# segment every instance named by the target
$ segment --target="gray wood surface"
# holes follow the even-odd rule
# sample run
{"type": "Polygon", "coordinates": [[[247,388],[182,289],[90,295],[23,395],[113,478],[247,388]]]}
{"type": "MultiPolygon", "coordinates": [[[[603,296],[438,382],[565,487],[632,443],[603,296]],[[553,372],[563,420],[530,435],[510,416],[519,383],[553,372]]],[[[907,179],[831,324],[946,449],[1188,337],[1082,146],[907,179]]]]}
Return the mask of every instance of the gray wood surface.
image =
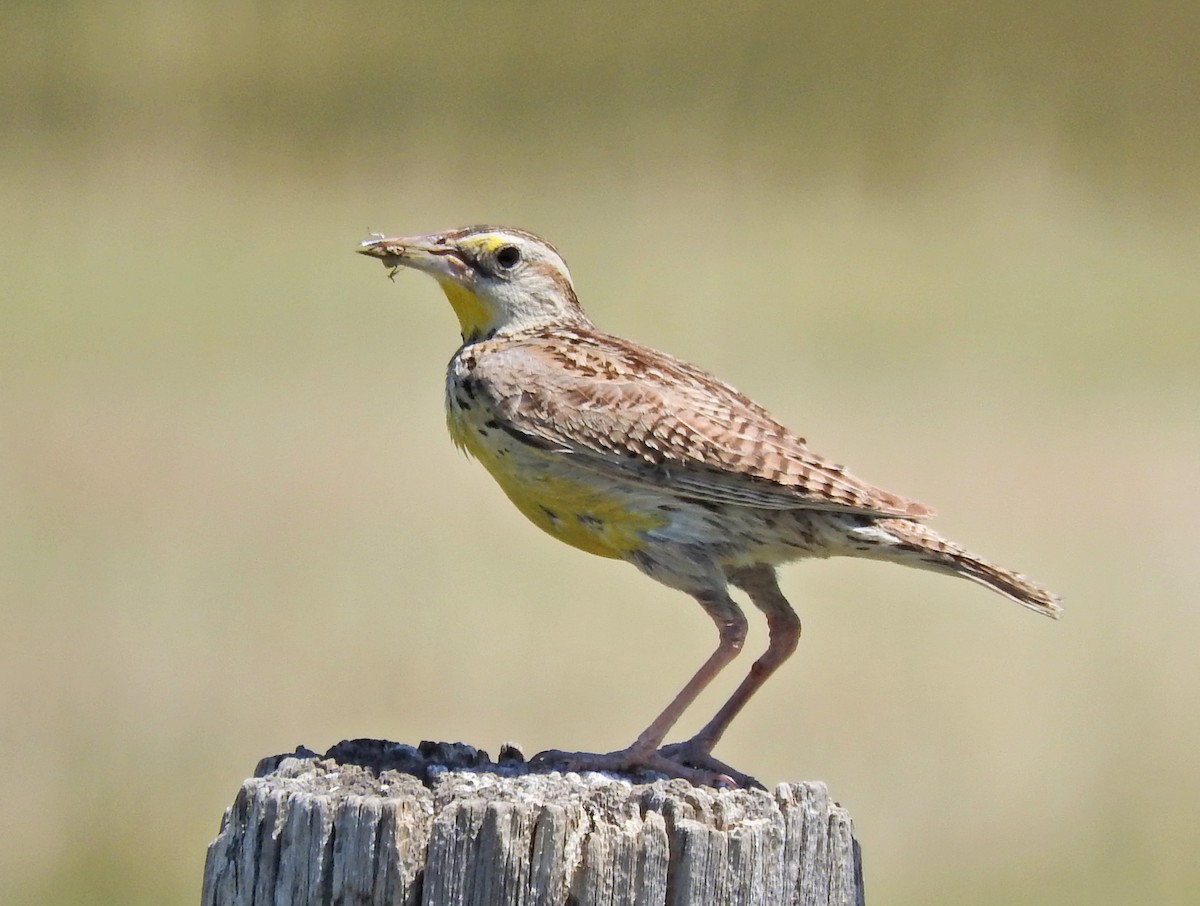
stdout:
{"type": "Polygon", "coordinates": [[[286,906],[290,904],[470,906],[489,904],[632,906],[727,904],[734,906],[855,906],[863,903],[860,857],[849,817],[820,783],[784,783],[773,791],[701,789],[678,780],[641,782],[605,774],[536,773],[510,748],[493,764],[483,752],[461,744],[424,744],[418,748],[380,741],[360,740],[340,743],[322,757],[306,750],[262,760],[254,777],[244,782],[207,853],[202,906],[286,906]]]}

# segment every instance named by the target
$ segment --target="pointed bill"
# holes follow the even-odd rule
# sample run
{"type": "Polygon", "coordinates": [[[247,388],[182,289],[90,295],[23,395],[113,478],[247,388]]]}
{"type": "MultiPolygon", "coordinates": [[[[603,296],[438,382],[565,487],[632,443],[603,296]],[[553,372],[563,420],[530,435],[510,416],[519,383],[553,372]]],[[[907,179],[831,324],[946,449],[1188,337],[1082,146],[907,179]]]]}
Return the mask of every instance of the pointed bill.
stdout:
{"type": "Polygon", "coordinates": [[[359,244],[356,251],[361,254],[379,259],[393,277],[400,267],[407,267],[439,277],[460,278],[468,268],[465,260],[454,242],[444,235],[436,234],[407,237],[386,237],[373,233],[371,238],[359,244]]]}

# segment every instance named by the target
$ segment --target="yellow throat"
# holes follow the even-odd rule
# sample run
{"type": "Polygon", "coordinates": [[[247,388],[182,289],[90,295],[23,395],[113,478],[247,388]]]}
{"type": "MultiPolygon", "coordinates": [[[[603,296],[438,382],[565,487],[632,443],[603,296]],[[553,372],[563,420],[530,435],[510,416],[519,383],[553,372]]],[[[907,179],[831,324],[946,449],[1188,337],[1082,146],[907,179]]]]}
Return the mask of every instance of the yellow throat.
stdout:
{"type": "Polygon", "coordinates": [[[449,301],[459,321],[462,335],[464,339],[475,337],[486,336],[496,327],[496,313],[483,299],[460,284],[449,278],[439,278],[438,282],[449,301]]]}

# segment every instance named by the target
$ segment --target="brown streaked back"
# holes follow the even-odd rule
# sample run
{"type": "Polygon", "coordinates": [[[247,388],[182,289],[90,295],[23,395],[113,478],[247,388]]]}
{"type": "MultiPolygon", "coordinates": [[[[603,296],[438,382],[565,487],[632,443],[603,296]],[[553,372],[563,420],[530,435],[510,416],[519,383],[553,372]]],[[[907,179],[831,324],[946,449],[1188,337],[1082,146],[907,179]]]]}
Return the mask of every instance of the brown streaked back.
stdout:
{"type": "Polygon", "coordinates": [[[502,427],[533,445],[571,455],[574,464],[613,479],[639,482],[682,498],[771,509],[815,509],[922,518],[933,514],[928,506],[872,486],[810,450],[803,439],[791,433],[759,405],[709,373],[666,354],[599,331],[559,328],[512,334],[469,346],[460,352],[476,390],[507,423],[502,427]]]}

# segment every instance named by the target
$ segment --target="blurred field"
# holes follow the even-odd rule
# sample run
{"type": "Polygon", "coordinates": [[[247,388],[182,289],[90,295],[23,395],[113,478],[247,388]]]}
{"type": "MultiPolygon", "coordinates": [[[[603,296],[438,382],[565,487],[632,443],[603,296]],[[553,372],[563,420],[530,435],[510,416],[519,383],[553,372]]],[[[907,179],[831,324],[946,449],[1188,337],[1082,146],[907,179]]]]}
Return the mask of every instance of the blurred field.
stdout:
{"type": "MultiPolygon", "coordinates": [[[[160,904],[197,898],[204,851],[240,781],[263,755],[360,736],[606,749],[627,743],[710,650],[713,628],[694,604],[617,565],[562,548],[524,524],[481,469],[455,454],[442,426],[442,367],[458,342],[451,312],[431,281],[384,271],[351,253],[369,229],[403,232],[490,221],[526,226],[556,241],[598,323],[707,365],[866,478],[939,506],[939,529],[1062,592],[1068,612],[1057,626],[964,583],[872,564],[825,561],[786,569],[782,583],[806,621],[800,652],[733,728],[718,753],[766,781],[823,778],[856,819],[872,903],[1197,903],[1195,838],[1200,812],[1200,579],[1195,565],[1200,523],[1200,107],[1200,8],[1177,4],[770,5],[689,4],[673,12],[562,4],[181,4],[7,4],[0,18],[9,52],[0,66],[0,306],[0,755],[0,874],[10,903],[160,904]]],[[[732,675],[688,719],[696,727],[735,683],[732,675]]]]}

